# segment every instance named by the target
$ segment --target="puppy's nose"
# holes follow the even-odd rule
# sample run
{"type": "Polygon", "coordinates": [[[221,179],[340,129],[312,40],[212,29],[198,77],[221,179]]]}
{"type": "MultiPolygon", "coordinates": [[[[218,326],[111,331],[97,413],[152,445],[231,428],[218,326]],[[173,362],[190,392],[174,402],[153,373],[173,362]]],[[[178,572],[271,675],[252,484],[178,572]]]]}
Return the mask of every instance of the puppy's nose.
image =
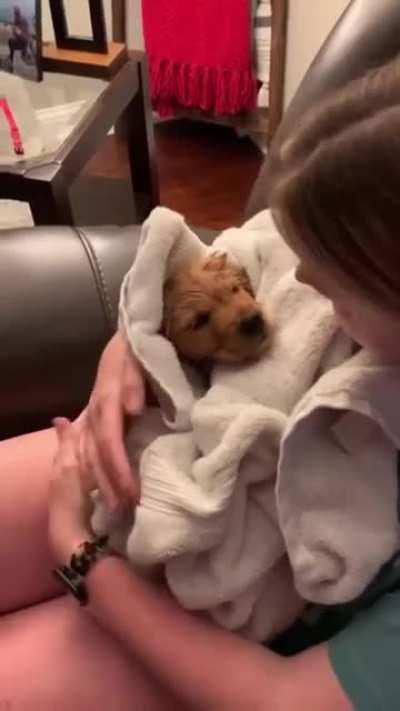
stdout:
{"type": "Polygon", "coordinates": [[[265,322],[261,314],[258,312],[249,316],[248,316],[241,321],[239,326],[239,330],[242,335],[250,337],[264,336],[266,332],[265,322]]]}

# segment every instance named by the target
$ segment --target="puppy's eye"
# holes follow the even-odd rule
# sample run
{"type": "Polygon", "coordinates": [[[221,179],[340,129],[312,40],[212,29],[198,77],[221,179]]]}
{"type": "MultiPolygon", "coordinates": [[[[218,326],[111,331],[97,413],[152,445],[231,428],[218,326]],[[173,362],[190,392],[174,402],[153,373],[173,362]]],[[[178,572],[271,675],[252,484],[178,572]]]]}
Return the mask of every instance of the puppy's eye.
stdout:
{"type": "Polygon", "coordinates": [[[209,323],[210,319],[210,313],[208,312],[202,312],[204,313],[199,313],[196,317],[192,325],[193,330],[198,330],[200,329],[209,323]]]}
{"type": "Polygon", "coordinates": [[[233,286],[232,287],[232,293],[238,293],[240,289],[239,286],[235,285],[233,286]]]}

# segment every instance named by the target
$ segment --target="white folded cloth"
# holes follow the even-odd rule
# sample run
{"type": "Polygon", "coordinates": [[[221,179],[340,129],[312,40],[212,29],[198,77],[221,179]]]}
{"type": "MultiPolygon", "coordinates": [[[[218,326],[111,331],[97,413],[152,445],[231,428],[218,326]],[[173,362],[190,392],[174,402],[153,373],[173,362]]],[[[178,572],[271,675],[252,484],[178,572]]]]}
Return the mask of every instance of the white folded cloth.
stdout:
{"type": "Polygon", "coordinates": [[[282,445],[277,494],[280,523],[294,574],[297,589],[306,599],[325,604],[341,603],[354,599],[363,592],[382,566],[399,548],[397,455],[400,444],[399,404],[400,400],[400,368],[378,365],[366,351],[362,350],[350,359],[321,378],[297,406],[288,423],[282,445]]]}

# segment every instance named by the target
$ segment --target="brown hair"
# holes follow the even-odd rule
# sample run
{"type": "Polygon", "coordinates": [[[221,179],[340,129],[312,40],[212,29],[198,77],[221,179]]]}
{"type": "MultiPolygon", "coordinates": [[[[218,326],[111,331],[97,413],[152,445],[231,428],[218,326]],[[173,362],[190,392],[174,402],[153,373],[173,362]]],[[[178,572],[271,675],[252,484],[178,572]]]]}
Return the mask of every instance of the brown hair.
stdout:
{"type": "Polygon", "coordinates": [[[282,143],[277,158],[271,195],[271,205],[289,238],[292,233],[318,260],[352,282],[353,286],[380,305],[396,310],[400,309],[400,62],[396,60],[348,84],[342,89],[329,96],[304,116],[291,136],[282,143]]]}

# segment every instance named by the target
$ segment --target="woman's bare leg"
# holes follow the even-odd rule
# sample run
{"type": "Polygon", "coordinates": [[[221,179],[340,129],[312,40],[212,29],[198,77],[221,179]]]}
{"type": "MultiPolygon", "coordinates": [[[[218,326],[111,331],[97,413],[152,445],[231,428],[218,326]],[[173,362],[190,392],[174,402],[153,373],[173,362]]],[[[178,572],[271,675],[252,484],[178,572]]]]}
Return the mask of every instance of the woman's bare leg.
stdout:
{"type": "Polygon", "coordinates": [[[56,439],[53,429],[0,442],[0,613],[17,609],[60,594],[62,589],[52,574],[54,563],[51,557],[47,534],[47,497],[56,445],[56,439]]]}
{"type": "Polygon", "coordinates": [[[52,429],[0,443],[0,605],[0,613],[16,610],[0,616],[0,709],[8,711],[78,711],[129,711],[183,711],[181,704],[176,705],[124,650],[121,644],[100,627],[73,599],[65,595],[51,572],[54,565],[48,545],[47,530],[47,492],[57,440],[52,429]]]}
{"type": "Polygon", "coordinates": [[[167,693],[140,668],[132,657],[128,656],[122,645],[105,631],[70,596],[64,596],[0,617],[0,708],[12,711],[110,711],[184,711],[182,705],[171,700],[167,693]]]}

